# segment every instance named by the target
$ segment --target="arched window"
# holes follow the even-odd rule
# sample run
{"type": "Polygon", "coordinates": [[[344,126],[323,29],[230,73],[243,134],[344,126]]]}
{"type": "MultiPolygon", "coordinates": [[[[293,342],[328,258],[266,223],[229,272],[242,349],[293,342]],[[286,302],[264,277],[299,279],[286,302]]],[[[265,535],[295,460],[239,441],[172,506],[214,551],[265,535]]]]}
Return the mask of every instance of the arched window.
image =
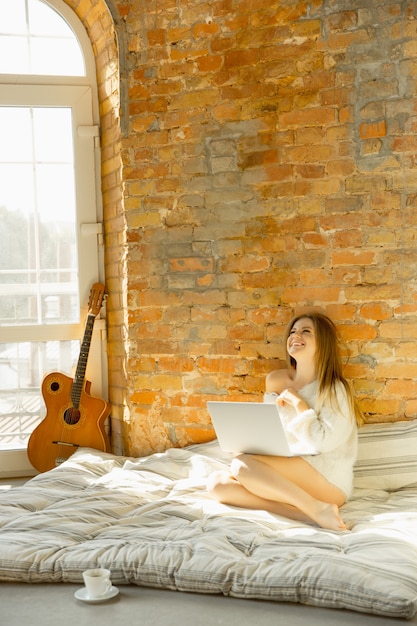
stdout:
{"type": "Polygon", "coordinates": [[[48,3],[38,0],[18,0],[11,2],[7,0],[0,0],[0,74],[40,75],[59,76],[86,76],[86,71],[83,51],[72,29],[59,12],[54,10],[52,3],[48,3]]]}
{"type": "MultiPolygon", "coordinates": [[[[87,34],[75,14],[60,0],[0,0],[0,185],[0,401],[0,472],[17,475],[30,471],[25,448],[31,432],[44,416],[45,406],[41,391],[42,378],[48,371],[60,371],[70,375],[77,363],[91,284],[103,281],[99,171],[100,155],[98,113],[93,54],[87,34]]],[[[103,397],[103,377],[101,373],[101,339],[104,320],[96,319],[87,367],[93,372],[92,392],[103,397]]]]}

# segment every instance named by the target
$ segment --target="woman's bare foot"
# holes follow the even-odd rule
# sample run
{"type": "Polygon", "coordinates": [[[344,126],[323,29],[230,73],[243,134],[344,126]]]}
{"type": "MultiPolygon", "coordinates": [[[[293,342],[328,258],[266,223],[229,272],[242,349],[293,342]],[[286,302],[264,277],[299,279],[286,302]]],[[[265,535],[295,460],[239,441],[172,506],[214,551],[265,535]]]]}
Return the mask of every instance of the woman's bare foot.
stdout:
{"type": "Polygon", "coordinates": [[[322,503],[322,506],[318,510],[313,519],[318,524],[323,528],[331,530],[348,530],[340,515],[338,506],[336,504],[332,504],[322,503]]]}

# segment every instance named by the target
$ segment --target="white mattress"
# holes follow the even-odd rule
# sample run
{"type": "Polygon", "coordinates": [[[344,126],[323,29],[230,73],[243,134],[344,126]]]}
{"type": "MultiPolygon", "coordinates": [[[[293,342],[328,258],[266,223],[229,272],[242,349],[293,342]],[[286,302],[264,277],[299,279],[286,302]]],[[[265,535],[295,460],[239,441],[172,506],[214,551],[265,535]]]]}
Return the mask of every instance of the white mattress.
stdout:
{"type": "Polygon", "coordinates": [[[99,565],[110,568],[114,585],[127,583],[192,592],[222,594],[237,597],[301,603],[411,619],[417,610],[417,484],[390,492],[379,489],[356,489],[351,500],[342,509],[343,517],[350,527],[348,531],[329,531],[260,511],[249,511],[218,504],[208,497],[205,489],[206,479],[211,471],[228,467],[230,457],[221,452],[216,442],[183,449],[173,449],[141,459],[119,457],[89,449],[81,449],[59,467],[36,477],[22,486],[0,494],[0,580],[35,582],[82,582],[82,570],[99,565]]]}

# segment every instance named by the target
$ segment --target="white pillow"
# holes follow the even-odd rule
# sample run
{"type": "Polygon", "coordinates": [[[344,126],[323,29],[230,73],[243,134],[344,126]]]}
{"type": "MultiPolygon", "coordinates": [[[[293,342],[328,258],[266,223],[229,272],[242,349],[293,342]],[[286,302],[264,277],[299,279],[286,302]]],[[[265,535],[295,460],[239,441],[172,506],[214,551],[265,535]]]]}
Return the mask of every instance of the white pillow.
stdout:
{"type": "Polygon", "coordinates": [[[358,455],[354,470],[354,488],[380,489],[392,491],[417,482],[417,419],[390,423],[366,424],[358,430],[358,455]]]}

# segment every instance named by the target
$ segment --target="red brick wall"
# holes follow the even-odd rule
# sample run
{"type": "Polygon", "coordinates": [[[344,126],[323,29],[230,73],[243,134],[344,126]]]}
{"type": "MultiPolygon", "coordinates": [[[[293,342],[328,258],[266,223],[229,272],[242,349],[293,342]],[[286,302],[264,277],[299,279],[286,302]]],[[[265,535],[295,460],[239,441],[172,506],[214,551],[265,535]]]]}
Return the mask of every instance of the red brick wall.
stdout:
{"type": "MultiPolygon", "coordinates": [[[[260,399],[266,372],[282,364],[284,353],[281,343],[284,327],[294,312],[305,306],[320,307],[336,321],[351,356],[346,369],[369,421],[394,420],[417,416],[416,282],[417,102],[416,98],[417,42],[417,2],[359,0],[347,11],[345,2],[246,0],[209,2],[108,0],[120,48],[120,85],[113,73],[101,83],[102,112],[107,131],[103,162],[107,249],[106,268],[109,291],[109,358],[110,392],[115,420],[121,423],[126,452],[138,455],[213,438],[205,405],[208,398],[260,399]],[[122,112],[120,145],[118,131],[118,96],[122,112]]],[[[93,40],[107,41],[113,53],[106,59],[106,45],[100,50],[98,66],[101,77],[116,63],[110,15],[93,23],[83,17],[93,40]]],[[[80,13],[104,8],[103,0],[66,1],[80,13]]]]}

